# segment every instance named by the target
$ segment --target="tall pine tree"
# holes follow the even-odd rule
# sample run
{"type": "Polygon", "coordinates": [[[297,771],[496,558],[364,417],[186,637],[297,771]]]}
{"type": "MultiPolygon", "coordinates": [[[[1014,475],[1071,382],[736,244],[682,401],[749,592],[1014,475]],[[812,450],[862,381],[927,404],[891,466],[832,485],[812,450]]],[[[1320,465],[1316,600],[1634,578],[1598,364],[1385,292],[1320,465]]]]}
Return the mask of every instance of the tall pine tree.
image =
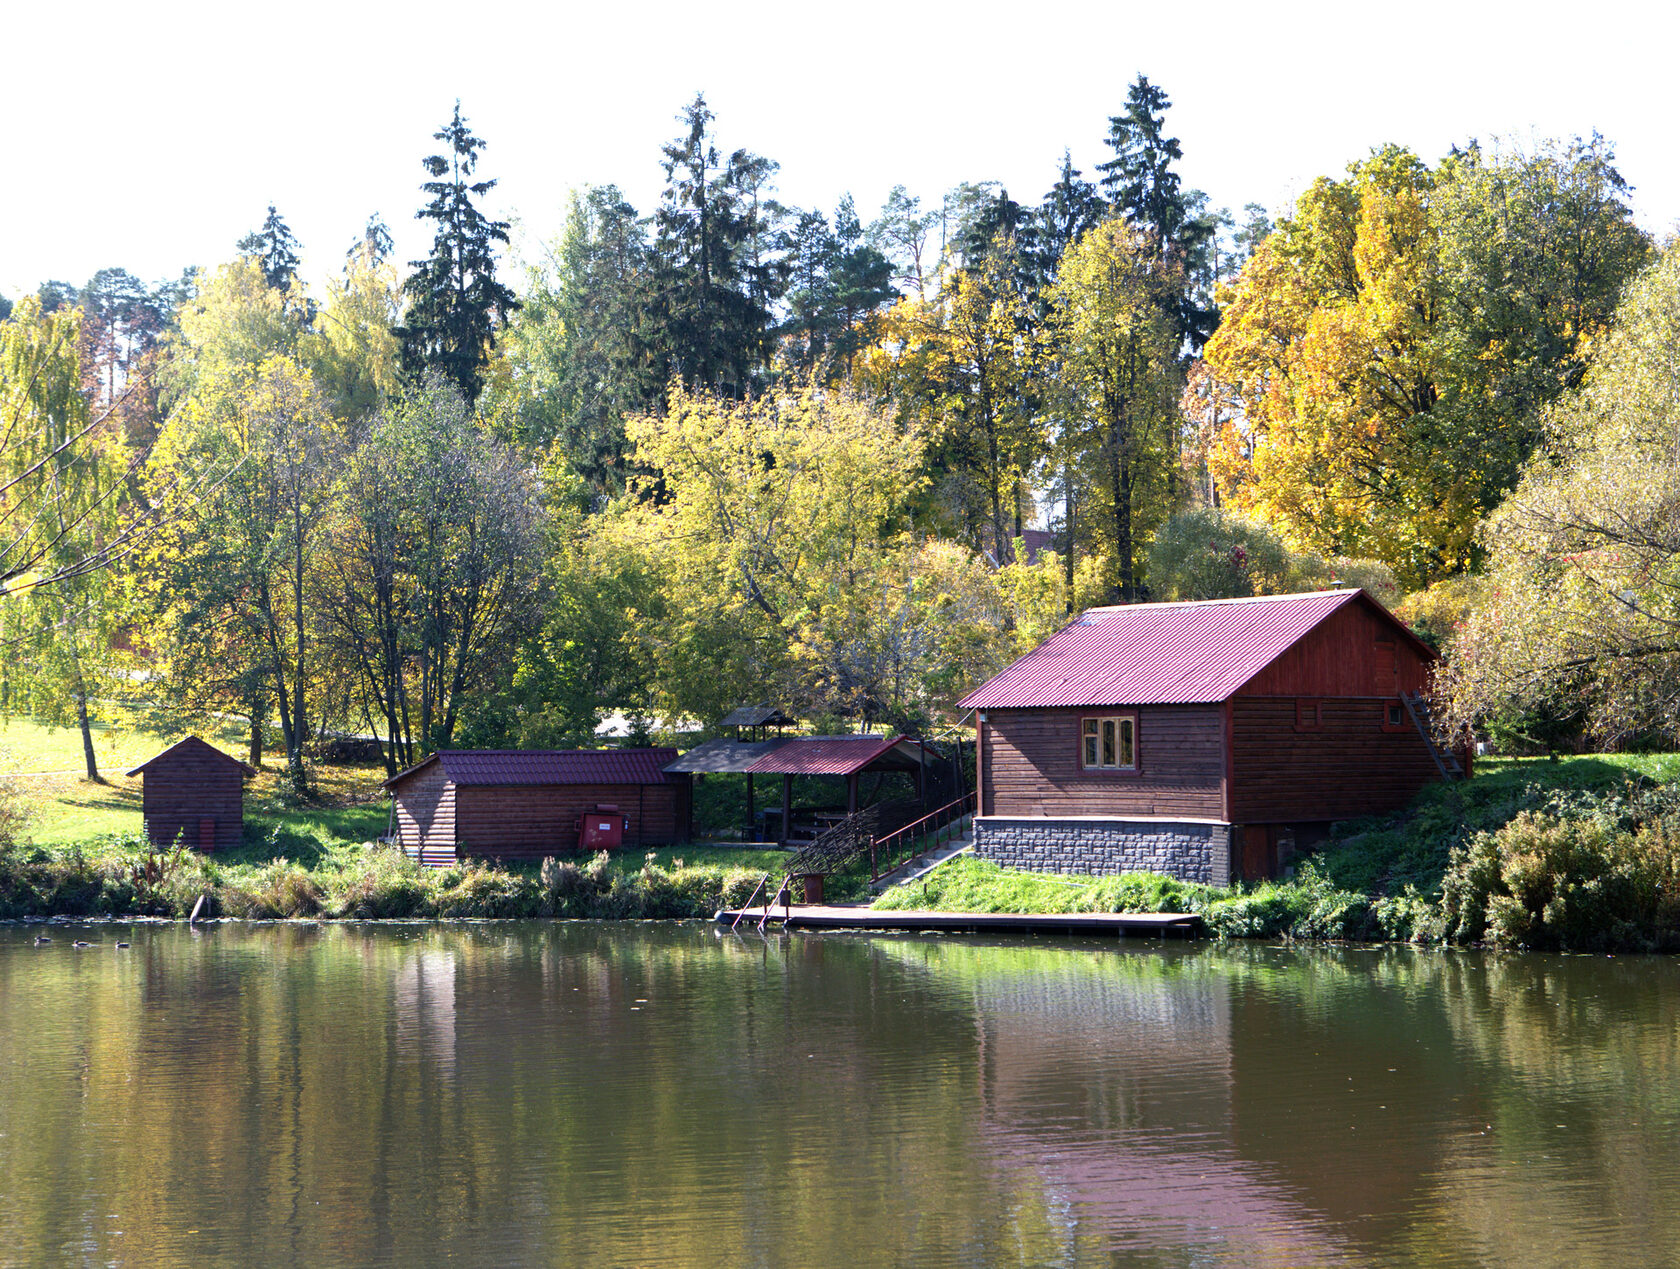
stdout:
{"type": "Polygon", "coordinates": [[[287,291],[297,274],[300,262],[298,241],[277,211],[275,205],[269,204],[263,226],[239,240],[237,248],[241,254],[253,257],[260,262],[267,284],[276,290],[287,291]]]}
{"type": "Polygon", "coordinates": [[[1141,76],[1129,87],[1124,113],[1111,118],[1108,142],[1116,157],[1098,165],[1109,201],[1133,229],[1146,237],[1168,272],[1179,276],[1169,298],[1178,334],[1198,349],[1217,323],[1217,313],[1207,304],[1200,303],[1186,279],[1197,271],[1216,228],[1211,217],[1201,214],[1202,195],[1183,189],[1174,165],[1184,157],[1178,139],[1165,134],[1165,117],[1172,104],[1165,91],[1141,76]]]}
{"type": "Polygon", "coordinates": [[[640,337],[649,373],[663,382],[676,378],[689,385],[740,397],[754,389],[768,360],[771,305],[780,295],[779,270],[765,253],[765,219],[777,210],[765,196],[775,165],[742,149],[722,160],[713,137],[714,116],[701,93],[678,116],[686,131],[664,147],[662,164],[667,182],[656,212],[651,294],[640,337]]]}
{"type": "Polygon", "coordinates": [[[477,204],[497,183],[493,180],[472,180],[484,142],[472,134],[457,101],[451,122],[433,136],[446,144],[446,152],[429,156],[422,162],[432,179],[421,186],[431,200],[415,216],[435,223],[434,242],[429,258],[410,262],[414,270],[404,287],[409,303],[405,324],[398,329],[404,371],[417,380],[433,369],[457,386],[469,404],[475,403],[483,387],[482,372],[493,346],[497,327],[519,306],[513,291],[496,280],[495,245],[509,242],[508,223],[487,218],[477,204]]]}

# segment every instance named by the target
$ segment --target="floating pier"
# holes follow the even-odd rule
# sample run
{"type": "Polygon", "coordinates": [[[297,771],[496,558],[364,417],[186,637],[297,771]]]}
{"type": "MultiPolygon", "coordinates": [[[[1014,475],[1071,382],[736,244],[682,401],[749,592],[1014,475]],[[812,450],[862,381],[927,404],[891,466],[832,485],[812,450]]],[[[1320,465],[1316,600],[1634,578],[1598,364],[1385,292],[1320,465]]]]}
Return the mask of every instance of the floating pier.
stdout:
{"type": "Polygon", "coordinates": [[[774,906],[767,911],[761,907],[718,911],[716,922],[724,926],[778,924],[787,929],[841,929],[915,931],[979,931],[1111,934],[1146,933],[1159,935],[1194,933],[1202,923],[1198,915],[1186,913],[1047,913],[1035,914],[979,913],[924,910],[877,910],[864,907],[791,904],[774,906]]]}

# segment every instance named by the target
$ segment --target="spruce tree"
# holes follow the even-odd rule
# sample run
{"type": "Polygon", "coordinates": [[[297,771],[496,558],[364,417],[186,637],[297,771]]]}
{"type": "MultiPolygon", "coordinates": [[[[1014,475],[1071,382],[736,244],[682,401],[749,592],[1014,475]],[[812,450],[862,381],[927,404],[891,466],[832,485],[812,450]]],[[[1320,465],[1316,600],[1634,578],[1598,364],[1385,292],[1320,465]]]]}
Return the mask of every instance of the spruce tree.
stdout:
{"type": "Polygon", "coordinates": [[[1140,75],[1128,90],[1125,112],[1110,119],[1108,142],[1116,157],[1098,166],[1109,201],[1133,229],[1145,235],[1169,272],[1179,275],[1171,301],[1178,334],[1198,349],[1217,323],[1217,313],[1208,305],[1199,304],[1186,280],[1198,270],[1216,228],[1210,217],[1200,214],[1205,197],[1183,189],[1174,165],[1184,157],[1178,139],[1165,134],[1165,116],[1172,103],[1165,92],[1140,75]]]}
{"type": "Polygon", "coordinates": [[[369,218],[362,234],[346,252],[346,263],[362,262],[370,266],[376,266],[388,259],[394,247],[390,232],[379,213],[374,213],[369,218]]]}
{"type": "Polygon", "coordinates": [[[256,258],[260,262],[267,285],[282,292],[288,290],[297,273],[300,262],[298,241],[277,211],[275,205],[269,204],[263,225],[256,231],[243,237],[236,246],[241,254],[256,258]]]}
{"type": "Polygon", "coordinates": [[[722,160],[712,133],[713,114],[699,93],[678,117],[686,131],[664,147],[662,164],[667,182],[656,213],[651,295],[640,335],[649,375],[662,383],[674,378],[737,398],[754,389],[768,360],[771,306],[779,294],[781,267],[764,252],[765,218],[777,209],[763,197],[775,164],[741,149],[722,160]]]}
{"type": "Polygon", "coordinates": [[[1084,179],[1081,170],[1072,166],[1071,153],[1065,150],[1057,182],[1051,188],[1036,212],[1036,273],[1040,289],[1054,281],[1060,259],[1070,245],[1102,221],[1108,209],[1095,184],[1084,179]]]}
{"type": "Polygon", "coordinates": [[[410,303],[404,325],[397,329],[405,372],[417,382],[434,369],[459,389],[469,404],[475,403],[483,387],[482,375],[500,323],[519,307],[514,293],[495,278],[495,245],[509,242],[508,223],[487,218],[477,204],[497,183],[493,180],[472,180],[484,142],[472,134],[457,101],[451,122],[433,136],[446,144],[445,153],[428,156],[422,163],[432,179],[421,185],[430,200],[415,216],[435,223],[432,253],[424,260],[410,262],[414,271],[403,286],[410,303]]]}

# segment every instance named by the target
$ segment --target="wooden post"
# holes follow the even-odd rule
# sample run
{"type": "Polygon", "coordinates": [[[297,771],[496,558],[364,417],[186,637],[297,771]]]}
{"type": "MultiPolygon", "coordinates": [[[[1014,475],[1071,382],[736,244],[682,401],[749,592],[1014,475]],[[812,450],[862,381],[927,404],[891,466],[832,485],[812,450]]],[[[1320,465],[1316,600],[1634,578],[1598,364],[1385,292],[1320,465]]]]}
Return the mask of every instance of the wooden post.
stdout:
{"type": "Polygon", "coordinates": [[[756,829],[754,795],[754,775],[749,772],[746,776],[747,814],[747,826],[746,841],[756,840],[756,829]]]}
{"type": "Polygon", "coordinates": [[[793,782],[793,775],[784,773],[782,784],[782,813],[781,842],[785,844],[791,838],[791,801],[793,782]]]}
{"type": "Polygon", "coordinates": [[[847,793],[848,799],[847,810],[849,815],[856,814],[859,808],[858,804],[859,798],[859,776],[856,771],[847,776],[847,793]]]}
{"type": "Polygon", "coordinates": [[[918,754],[917,787],[918,797],[922,804],[922,809],[926,812],[927,806],[926,781],[926,740],[918,740],[918,754]]]}

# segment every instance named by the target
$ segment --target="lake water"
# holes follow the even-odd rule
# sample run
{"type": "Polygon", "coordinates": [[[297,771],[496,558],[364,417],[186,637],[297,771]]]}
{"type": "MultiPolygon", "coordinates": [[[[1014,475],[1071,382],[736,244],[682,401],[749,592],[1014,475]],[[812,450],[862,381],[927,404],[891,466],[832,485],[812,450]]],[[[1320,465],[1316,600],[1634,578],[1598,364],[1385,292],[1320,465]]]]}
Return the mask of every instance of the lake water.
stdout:
{"type": "Polygon", "coordinates": [[[49,947],[32,944],[41,927],[0,926],[0,1264],[738,1265],[1557,1266],[1680,1264],[1680,963],[1667,959],[1507,956],[1402,949],[1310,949],[1129,940],[726,935],[702,924],[533,924],[52,927],[49,947]]]}

